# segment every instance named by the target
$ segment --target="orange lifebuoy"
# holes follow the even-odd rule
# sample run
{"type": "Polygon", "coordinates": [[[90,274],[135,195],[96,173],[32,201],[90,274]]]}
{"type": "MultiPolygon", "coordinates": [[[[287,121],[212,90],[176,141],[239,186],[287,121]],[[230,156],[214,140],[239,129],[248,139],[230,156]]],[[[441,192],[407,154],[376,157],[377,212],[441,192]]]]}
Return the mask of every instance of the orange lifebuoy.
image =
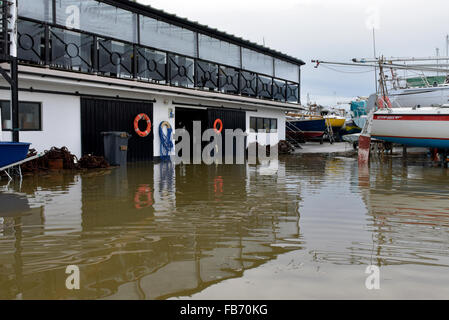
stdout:
{"type": "Polygon", "coordinates": [[[216,133],[221,133],[223,129],[223,124],[221,120],[222,119],[216,119],[214,123],[214,129],[216,133]],[[218,123],[220,125],[220,129],[218,131],[217,127],[218,123]]]}
{"type": "Polygon", "coordinates": [[[383,109],[384,107],[384,102],[385,102],[387,107],[389,108],[393,107],[392,106],[391,102],[388,96],[384,96],[382,99],[382,97],[378,98],[377,104],[378,104],[379,109],[383,109]]]}
{"type": "Polygon", "coordinates": [[[136,133],[141,137],[146,137],[150,134],[152,126],[150,118],[144,113],[140,113],[142,114],[137,115],[134,121],[134,128],[136,133]],[[143,120],[147,122],[147,127],[145,131],[141,131],[138,124],[140,120],[143,120]]]}
{"type": "Polygon", "coordinates": [[[134,201],[135,203],[135,208],[139,210],[142,209],[146,208],[152,205],[153,205],[152,194],[151,189],[149,185],[140,185],[135,195],[134,201]],[[143,196],[144,198],[146,195],[146,200],[142,200],[143,196]]]}

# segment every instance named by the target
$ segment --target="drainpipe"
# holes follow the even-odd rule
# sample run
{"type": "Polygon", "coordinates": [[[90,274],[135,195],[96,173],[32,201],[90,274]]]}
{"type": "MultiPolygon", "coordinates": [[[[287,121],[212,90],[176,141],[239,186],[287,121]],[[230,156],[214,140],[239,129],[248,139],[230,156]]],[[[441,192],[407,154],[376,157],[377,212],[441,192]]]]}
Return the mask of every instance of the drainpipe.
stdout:
{"type": "Polygon", "coordinates": [[[11,3],[10,8],[10,39],[11,79],[11,98],[12,120],[12,142],[19,142],[19,110],[18,87],[18,73],[17,50],[17,0],[10,0],[11,3]]]}

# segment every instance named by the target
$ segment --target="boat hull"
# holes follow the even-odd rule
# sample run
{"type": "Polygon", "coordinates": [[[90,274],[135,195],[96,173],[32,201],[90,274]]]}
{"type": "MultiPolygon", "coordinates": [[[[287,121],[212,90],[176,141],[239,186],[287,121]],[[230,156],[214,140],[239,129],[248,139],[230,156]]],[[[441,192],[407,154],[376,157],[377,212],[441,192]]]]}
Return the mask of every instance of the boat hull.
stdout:
{"type": "Polygon", "coordinates": [[[0,142],[0,168],[7,166],[25,159],[28,153],[29,149],[30,143],[22,143],[4,142],[0,142]]]}
{"type": "Polygon", "coordinates": [[[302,119],[300,120],[296,120],[288,121],[287,132],[291,135],[301,135],[306,138],[310,139],[314,138],[318,138],[323,137],[326,126],[324,119],[302,119]]]}
{"type": "Polygon", "coordinates": [[[327,118],[326,121],[326,126],[331,126],[334,132],[338,132],[344,125],[346,121],[346,119],[334,118],[327,118]]]}
{"type": "Polygon", "coordinates": [[[449,98],[449,86],[445,85],[443,86],[432,87],[418,88],[411,88],[395,90],[390,91],[388,96],[391,102],[393,108],[410,107],[414,107],[418,106],[423,107],[431,107],[435,105],[439,105],[446,104],[449,98]]]}
{"type": "Polygon", "coordinates": [[[377,139],[405,145],[432,148],[449,149],[449,111],[445,108],[420,108],[415,110],[410,108],[397,108],[387,111],[379,111],[374,114],[371,136],[377,139]]]}

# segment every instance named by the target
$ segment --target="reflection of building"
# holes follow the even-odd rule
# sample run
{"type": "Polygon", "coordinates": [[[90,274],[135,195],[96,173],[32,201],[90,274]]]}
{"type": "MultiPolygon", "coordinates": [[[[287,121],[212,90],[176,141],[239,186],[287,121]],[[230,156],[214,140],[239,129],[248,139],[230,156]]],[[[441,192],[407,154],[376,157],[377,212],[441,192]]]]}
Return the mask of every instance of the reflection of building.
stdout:
{"type": "MultiPolygon", "coordinates": [[[[78,156],[88,153],[103,154],[102,131],[124,131],[134,134],[130,141],[129,160],[147,160],[160,155],[158,128],[161,122],[168,121],[177,128],[201,115],[203,129],[212,127],[217,117],[223,121],[224,129],[250,129],[250,117],[264,119],[257,129],[278,131],[280,140],[285,136],[285,110],[298,110],[300,94],[300,66],[305,64],[300,60],[220,31],[127,0],[19,0],[18,13],[19,99],[19,120],[21,140],[31,142],[39,152],[54,146],[66,146],[78,156]],[[134,119],[139,113],[145,113],[151,118],[153,131],[143,139],[135,134],[134,119]]],[[[0,102],[4,130],[11,130],[11,113],[7,101],[0,102]]],[[[0,99],[9,100],[8,90],[1,90],[0,99]]],[[[10,139],[10,132],[6,131],[3,139],[10,139]]]]}
{"type": "MultiPolygon", "coordinates": [[[[273,258],[280,253],[301,247],[290,240],[288,246],[282,246],[284,239],[299,239],[299,218],[297,210],[297,194],[288,192],[285,180],[285,166],[280,162],[277,176],[258,175],[256,167],[242,166],[197,166],[179,165],[174,168],[163,164],[134,164],[125,169],[118,169],[87,173],[76,176],[69,189],[60,193],[72,194],[74,199],[68,203],[61,198],[67,211],[73,210],[73,214],[54,217],[52,221],[58,221],[59,225],[43,223],[44,230],[38,234],[24,231],[19,239],[21,250],[17,251],[13,243],[0,241],[0,259],[7,268],[0,269],[0,298],[14,298],[19,292],[17,288],[21,288],[23,298],[145,298],[153,299],[184,295],[197,292],[214,283],[230,278],[240,276],[244,270],[255,267],[273,258]],[[71,264],[79,265],[81,270],[81,292],[71,292],[65,289],[65,267],[71,264]],[[19,272],[14,272],[14,251],[21,262],[19,272]],[[82,218],[81,231],[76,220],[82,218]]],[[[48,212],[47,207],[63,205],[57,201],[44,202],[43,213],[48,212]]],[[[28,190],[30,205],[34,205],[31,190],[28,190]]],[[[59,192],[49,185],[53,192],[59,192]]],[[[37,193],[47,192],[39,189],[37,193]]]]}

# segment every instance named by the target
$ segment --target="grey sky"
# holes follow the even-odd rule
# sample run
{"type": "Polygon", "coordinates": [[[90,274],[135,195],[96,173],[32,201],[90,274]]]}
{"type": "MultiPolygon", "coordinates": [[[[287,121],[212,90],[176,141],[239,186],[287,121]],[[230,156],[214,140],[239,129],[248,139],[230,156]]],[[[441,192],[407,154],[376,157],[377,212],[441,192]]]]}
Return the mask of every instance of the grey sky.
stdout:
{"type": "Polygon", "coordinates": [[[260,0],[256,1],[232,0],[221,1],[213,0],[139,0],[139,2],[158,8],[244,38],[267,46],[302,59],[308,64],[302,68],[302,97],[304,103],[309,92],[312,100],[325,104],[334,104],[336,100],[362,95],[368,95],[374,91],[374,72],[360,73],[367,70],[343,67],[338,69],[344,71],[351,71],[359,73],[346,73],[336,72],[323,67],[314,70],[311,59],[338,61],[348,61],[355,57],[373,57],[372,30],[367,28],[367,22],[376,21],[377,27],[376,34],[377,52],[388,56],[434,56],[436,47],[440,47],[440,55],[446,55],[445,35],[449,32],[449,1],[445,0],[388,0],[366,0],[362,1],[350,0],[282,0],[272,1],[260,0]]]}

